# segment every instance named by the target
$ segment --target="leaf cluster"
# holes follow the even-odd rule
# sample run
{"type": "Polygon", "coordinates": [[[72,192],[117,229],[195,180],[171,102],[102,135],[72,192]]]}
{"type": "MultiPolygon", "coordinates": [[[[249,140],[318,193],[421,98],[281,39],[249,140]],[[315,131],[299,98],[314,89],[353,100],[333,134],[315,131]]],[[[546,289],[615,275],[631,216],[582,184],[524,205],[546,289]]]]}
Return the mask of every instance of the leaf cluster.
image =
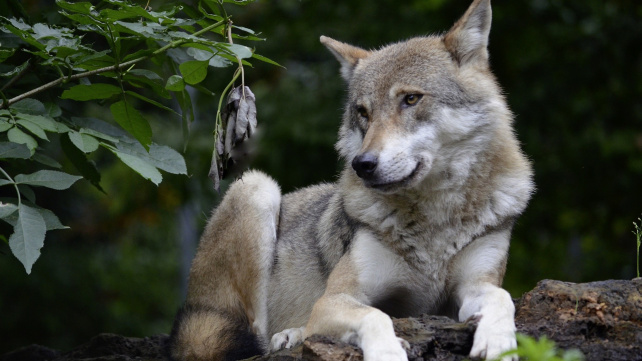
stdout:
{"type": "Polygon", "coordinates": [[[548,339],[546,336],[536,339],[527,335],[518,333],[516,336],[518,342],[518,346],[515,350],[509,351],[501,355],[501,357],[514,355],[519,356],[520,360],[539,361],[584,361],[584,355],[578,350],[558,350],[554,341],[548,339]]]}
{"type": "Polygon", "coordinates": [[[186,165],[182,155],[170,147],[154,143],[151,125],[140,108],[141,104],[182,119],[183,141],[187,142],[190,124],[194,119],[194,110],[188,85],[211,96],[213,92],[199,85],[215,69],[238,64],[239,68],[250,65],[249,58],[276,64],[246,46],[233,43],[232,39],[247,41],[263,40],[251,29],[234,26],[223,5],[229,3],[244,5],[251,1],[203,0],[195,6],[180,2],[166,5],[157,11],[142,7],[127,0],[104,0],[98,3],[56,0],[58,11],[66,20],[65,24],[30,23],[28,19],[0,16],[0,97],[0,159],[7,162],[6,170],[1,168],[0,186],[13,186],[16,196],[2,201],[0,218],[13,226],[13,233],[8,239],[13,253],[23,264],[28,273],[38,257],[47,230],[64,228],[52,212],[36,206],[35,194],[30,187],[39,186],[57,190],[66,189],[79,179],[84,178],[101,191],[99,171],[91,158],[99,149],[106,150],[143,177],[158,185],[162,180],[161,171],[176,174],[187,174],[186,165]],[[59,162],[48,155],[46,147],[53,137],[57,138],[64,155],[82,177],[66,173],[59,162]],[[77,110],[87,101],[109,109],[107,119],[84,118],[77,110]],[[22,174],[17,161],[33,163],[36,169],[45,168],[30,174],[22,174]],[[180,109],[172,108],[172,99],[180,109]]]}

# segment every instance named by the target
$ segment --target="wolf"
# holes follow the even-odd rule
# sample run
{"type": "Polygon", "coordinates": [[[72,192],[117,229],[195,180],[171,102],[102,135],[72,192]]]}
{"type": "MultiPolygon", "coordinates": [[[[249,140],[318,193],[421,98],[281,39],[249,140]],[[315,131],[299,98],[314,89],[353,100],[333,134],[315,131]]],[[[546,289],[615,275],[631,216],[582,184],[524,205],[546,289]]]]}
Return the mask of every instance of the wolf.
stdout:
{"type": "Polygon", "coordinates": [[[314,334],[330,335],[361,347],[366,361],[406,361],[408,343],[395,335],[391,318],[426,314],[446,314],[461,321],[474,320],[477,324],[470,356],[492,359],[515,346],[514,303],[501,285],[505,271],[512,227],[534,191],[531,164],[522,152],[512,126],[513,117],[489,66],[488,41],[492,18],[490,0],[476,0],[446,34],[414,38],[370,51],[323,36],[319,39],[338,60],[349,90],[336,148],[345,165],[336,183],[315,185],[283,195],[275,181],[260,171],[248,171],[232,184],[208,222],[191,268],[186,301],[175,320],[170,339],[170,354],[176,360],[234,360],[294,346],[314,334]]]}

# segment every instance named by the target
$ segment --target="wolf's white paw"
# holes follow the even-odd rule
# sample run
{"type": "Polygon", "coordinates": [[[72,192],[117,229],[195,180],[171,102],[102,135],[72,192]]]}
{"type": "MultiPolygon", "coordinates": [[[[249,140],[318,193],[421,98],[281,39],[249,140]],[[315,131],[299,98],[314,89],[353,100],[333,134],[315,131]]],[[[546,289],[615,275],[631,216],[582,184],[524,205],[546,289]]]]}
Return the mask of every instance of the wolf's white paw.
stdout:
{"type": "MultiPolygon", "coordinates": [[[[494,320],[490,317],[485,317],[478,313],[472,316],[479,320],[479,322],[474,337],[473,346],[470,353],[470,357],[480,357],[489,360],[497,359],[502,353],[516,348],[515,329],[514,323],[510,320],[502,319],[496,319],[494,320]]],[[[517,361],[517,356],[505,356],[501,361],[517,361]]]]}
{"type": "Polygon", "coordinates": [[[409,343],[405,340],[395,337],[395,339],[385,340],[381,340],[377,344],[363,345],[362,347],[364,354],[364,361],[407,361],[408,359],[405,349],[409,349],[410,347],[409,343]]]}
{"type": "Polygon", "coordinates": [[[293,328],[287,329],[273,335],[270,343],[271,351],[277,351],[283,349],[288,349],[298,345],[303,342],[303,335],[305,327],[299,328],[293,328]]]}

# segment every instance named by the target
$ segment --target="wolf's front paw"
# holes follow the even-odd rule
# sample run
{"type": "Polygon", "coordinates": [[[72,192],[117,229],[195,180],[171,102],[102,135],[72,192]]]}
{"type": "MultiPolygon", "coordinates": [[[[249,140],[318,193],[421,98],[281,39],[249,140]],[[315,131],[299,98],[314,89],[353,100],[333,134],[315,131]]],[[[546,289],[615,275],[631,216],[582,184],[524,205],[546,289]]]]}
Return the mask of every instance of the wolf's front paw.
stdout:
{"type": "Polygon", "coordinates": [[[409,349],[409,343],[401,338],[395,338],[387,341],[381,340],[377,344],[371,345],[363,345],[364,361],[407,361],[408,359],[405,349],[409,349]]]}
{"type": "Polygon", "coordinates": [[[303,335],[305,327],[295,328],[287,329],[273,335],[270,343],[271,351],[276,351],[287,348],[288,349],[298,345],[303,342],[303,335]]]}
{"type": "MultiPolygon", "coordinates": [[[[512,320],[496,320],[493,323],[491,317],[484,317],[479,313],[472,316],[480,321],[479,322],[474,337],[473,346],[470,353],[470,357],[480,357],[489,360],[497,359],[502,353],[516,348],[515,327],[512,320]]],[[[505,356],[501,361],[517,361],[517,356],[505,356]]]]}

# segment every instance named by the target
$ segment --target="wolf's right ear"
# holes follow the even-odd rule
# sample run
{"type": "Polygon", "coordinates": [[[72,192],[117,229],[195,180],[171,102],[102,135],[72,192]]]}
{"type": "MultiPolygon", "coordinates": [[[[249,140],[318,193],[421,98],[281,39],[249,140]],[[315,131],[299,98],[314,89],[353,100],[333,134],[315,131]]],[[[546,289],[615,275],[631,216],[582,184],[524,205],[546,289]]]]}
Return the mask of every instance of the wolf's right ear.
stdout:
{"type": "Polygon", "coordinates": [[[453,56],[458,62],[461,65],[478,62],[488,63],[488,53],[487,49],[492,17],[492,13],[490,0],[474,0],[464,15],[460,18],[444,37],[444,43],[453,56]]]}
{"type": "Polygon", "coordinates": [[[353,71],[360,59],[365,59],[370,53],[370,52],[355,46],[343,43],[325,36],[320,36],[320,42],[326,46],[340,62],[341,66],[341,74],[347,82],[351,79],[353,71]]]}

